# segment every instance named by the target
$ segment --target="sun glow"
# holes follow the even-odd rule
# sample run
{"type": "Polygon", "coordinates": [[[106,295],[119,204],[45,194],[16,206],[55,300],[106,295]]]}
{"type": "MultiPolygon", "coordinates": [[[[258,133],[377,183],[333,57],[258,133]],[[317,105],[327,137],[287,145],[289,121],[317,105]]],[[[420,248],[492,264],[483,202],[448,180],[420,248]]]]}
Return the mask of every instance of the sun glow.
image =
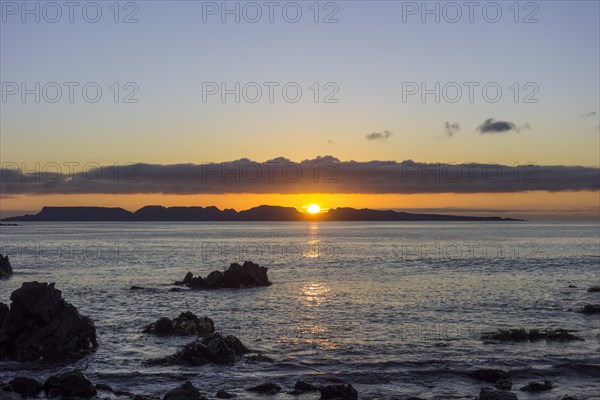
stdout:
{"type": "Polygon", "coordinates": [[[311,214],[316,214],[320,212],[321,210],[320,206],[316,204],[310,204],[307,208],[307,212],[311,214]]]}

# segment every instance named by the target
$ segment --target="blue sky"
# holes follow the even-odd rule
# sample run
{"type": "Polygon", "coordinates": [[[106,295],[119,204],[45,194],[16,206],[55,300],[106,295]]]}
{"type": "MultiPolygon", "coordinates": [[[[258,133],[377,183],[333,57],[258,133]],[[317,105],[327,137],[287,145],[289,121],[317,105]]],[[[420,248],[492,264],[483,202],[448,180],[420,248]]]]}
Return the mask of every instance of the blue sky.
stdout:
{"type": "Polygon", "coordinates": [[[478,162],[482,163],[599,166],[600,1],[478,2],[470,23],[465,2],[427,2],[427,7],[439,6],[452,19],[456,3],[463,15],[455,24],[442,19],[437,24],[431,14],[422,23],[420,11],[408,16],[406,10],[426,3],[397,1],[275,2],[274,23],[269,23],[265,2],[226,2],[227,7],[260,5],[264,16],[256,23],[235,22],[231,14],[223,24],[220,14],[202,16],[207,7],[223,8],[224,2],[168,1],[119,2],[119,23],[114,22],[114,1],[96,3],[103,13],[96,24],[85,21],[82,9],[93,2],[79,2],[71,24],[66,9],[55,24],[43,20],[55,16],[50,8],[37,24],[30,14],[21,22],[22,7],[45,7],[46,2],[2,2],[2,22],[0,26],[0,76],[2,85],[0,156],[3,162],[93,162],[103,165],[136,162],[160,164],[219,162],[248,158],[259,162],[282,156],[295,161],[328,155],[344,160],[380,160],[455,163],[478,162]],[[243,99],[237,104],[230,94],[223,103],[218,94],[203,100],[203,87],[208,81],[230,87],[255,82],[263,89],[263,98],[255,104],[243,99]],[[463,90],[461,100],[453,103],[444,98],[437,104],[430,94],[423,103],[418,94],[402,100],[406,84],[412,82],[430,87],[456,82],[463,90]],[[32,85],[63,84],[63,97],[55,104],[44,99],[36,104],[30,95],[23,104],[19,93],[7,95],[8,85],[32,85]],[[84,100],[80,87],[94,81],[104,92],[96,104],[84,100]],[[280,88],[292,81],[303,90],[301,100],[294,104],[284,99],[280,88]],[[503,89],[499,102],[485,101],[481,87],[491,83],[503,89]],[[487,134],[477,129],[489,118],[512,128],[487,134]],[[285,21],[282,8],[299,5],[303,15],[296,24],[285,21]],[[77,82],[74,101],[68,102],[64,82],[77,82]],[[267,101],[265,82],[277,82],[273,103],[267,101]],[[476,82],[474,102],[469,102],[465,82],[476,82]],[[380,140],[366,140],[367,134],[393,132],[380,140]],[[135,89],[136,103],[123,103],[125,95],[135,89]],[[485,20],[494,17],[496,5],[503,13],[496,24],[485,20]],[[323,23],[324,17],[333,11],[338,23],[323,23]],[[136,23],[122,23],[126,15],[134,11],[136,23]],[[325,95],[335,92],[333,104],[323,102],[325,95]],[[118,103],[113,102],[115,81],[119,86],[118,103]],[[318,102],[313,101],[315,81],[319,86],[318,102]],[[315,3],[320,11],[318,24],[314,22],[315,3]],[[514,99],[515,81],[520,91],[517,103],[514,99]],[[526,94],[532,94],[535,103],[524,102],[526,94]],[[444,125],[456,126],[450,136],[444,125]],[[524,23],[527,17],[537,19],[538,23],[524,23]],[[515,23],[515,8],[520,12],[515,23]]]}

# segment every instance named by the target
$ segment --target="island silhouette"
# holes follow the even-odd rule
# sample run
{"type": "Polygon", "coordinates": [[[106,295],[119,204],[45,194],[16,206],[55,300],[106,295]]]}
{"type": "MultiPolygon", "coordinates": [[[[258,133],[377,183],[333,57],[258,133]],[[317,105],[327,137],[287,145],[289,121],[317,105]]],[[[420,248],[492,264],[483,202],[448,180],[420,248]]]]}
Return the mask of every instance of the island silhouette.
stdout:
{"type": "Polygon", "coordinates": [[[464,216],[436,214],[424,214],[410,213],[391,210],[358,209],[346,207],[332,209],[315,214],[302,213],[293,207],[263,205],[246,210],[238,211],[231,209],[221,210],[215,206],[203,207],[198,206],[182,207],[167,207],[156,205],[150,205],[133,212],[120,208],[98,207],[43,207],[39,213],[1,219],[5,222],[20,221],[76,221],[85,222],[104,221],[108,222],[113,221],[231,221],[523,221],[518,219],[496,217],[464,216]]]}

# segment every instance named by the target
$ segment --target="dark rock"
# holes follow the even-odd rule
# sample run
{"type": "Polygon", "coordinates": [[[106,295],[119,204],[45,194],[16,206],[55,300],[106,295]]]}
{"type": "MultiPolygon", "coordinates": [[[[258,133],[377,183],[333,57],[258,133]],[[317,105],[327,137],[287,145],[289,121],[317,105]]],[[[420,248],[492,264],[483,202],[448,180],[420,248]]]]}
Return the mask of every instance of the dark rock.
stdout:
{"type": "Polygon", "coordinates": [[[134,286],[136,285],[132,286],[131,285],[130,290],[143,290],[144,288],[140,286],[134,286]]]}
{"type": "Polygon", "coordinates": [[[133,400],[159,400],[156,398],[151,396],[143,395],[134,395],[133,398],[133,400]]]}
{"type": "Polygon", "coordinates": [[[579,313],[588,314],[600,314],[600,305],[585,304],[583,308],[578,311],[579,313]]]}
{"type": "Polygon", "coordinates": [[[281,391],[281,387],[280,386],[276,384],[271,382],[267,382],[251,388],[246,389],[249,391],[265,394],[275,394],[281,391]]]}
{"type": "Polygon", "coordinates": [[[468,376],[472,378],[477,380],[482,381],[489,383],[494,383],[500,380],[505,379],[509,379],[508,373],[502,370],[496,369],[480,369],[468,372],[468,376]]]}
{"type": "Polygon", "coordinates": [[[575,397],[569,396],[570,395],[565,395],[565,396],[560,399],[563,400],[579,400],[575,397]]]}
{"type": "Polygon", "coordinates": [[[358,392],[350,385],[345,385],[331,385],[320,387],[319,390],[321,395],[320,400],[330,400],[334,399],[339,400],[358,400],[358,392]]]}
{"type": "Polygon", "coordinates": [[[172,288],[168,290],[170,291],[168,292],[181,292],[184,290],[180,288],[172,288]]]}
{"type": "Polygon", "coordinates": [[[587,292],[600,292],[600,286],[593,286],[589,288],[588,288],[587,292]]]}
{"type": "Polygon", "coordinates": [[[520,389],[520,390],[530,392],[538,392],[551,390],[553,387],[553,385],[551,381],[544,381],[543,383],[533,382],[528,383],[528,384],[520,389]]]}
{"type": "Polygon", "coordinates": [[[37,381],[33,379],[26,377],[17,377],[10,381],[9,384],[13,391],[23,396],[30,397],[36,397],[38,393],[42,392],[43,385],[37,381]]]}
{"type": "Polygon", "coordinates": [[[203,336],[213,333],[215,329],[213,321],[210,318],[206,317],[201,318],[188,311],[180,314],[179,316],[172,320],[165,317],[161,318],[144,328],[143,332],[148,333],[155,334],[159,336],[189,336],[193,335],[198,336],[203,336]]]}
{"type": "Polygon", "coordinates": [[[113,390],[111,386],[107,384],[103,383],[99,383],[95,385],[95,387],[97,390],[101,390],[111,392],[113,392],[113,390]]]}
{"type": "Polygon", "coordinates": [[[508,379],[499,379],[501,380],[496,381],[494,385],[497,389],[506,390],[511,390],[512,388],[512,382],[508,379]]]}
{"type": "Polygon", "coordinates": [[[571,288],[577,288],[577,286],[572,284],[569,284],[568,287],[571,288]]]}
{"type": "Polygon", "coordinates": [[[225,272],[215,271],[211,272],[206,278],[198,277],[194,277],[192,273],[188,272],[183,281],[175,283],[182,285],[186,285],[191,288],[198,289],[244,288],[263,286],[267,286],[271,285],[267,275],[268,267],[262,267],[250,261],[246,261],[242,266],[233,262],[225,272]]]}
{"type": "Polygon", "coordinates": [[[483,387],[480,391],[479,397],[476,399],[481,400],[518,400],[517,396],[512,393],[506,391],[490,388],[483,387]]]}
{"type": "Polygon", "coordinates": [[[94,386],[84,374],[79,371],[72,371],[67,373],[54,375],[47,379],[44,385],[44,390],[47,397],[77,397],[88,398],[96,396],[97,392],[94,386]]]}
{"type": "Polygon", "coordinates": [[[236,354],[239,355],[249,353],[250,351],[238,338],[232,335],[229,335],[224,338],[226,345],[233,349],[236,354]]]}
{"type": "Polygon", "coordinates": [[[199,390],[193,386],[191,382],[187,381],[181,386],[170,391],[164,396],[164,400],[206,400],[206,397],[202,396],[199,390]]]}
{"type": "MultiPolygon", "coordinates": [[[[11,294],[11,306],[0,327],[0,359],[8,359],[18,361],[32,361],[39,360],[50,361],[62,359],[80,357],[96,349],[97,345],[96,330],[94,324],[90,318],[80,314],[75,307],[63,299],[60,291],[55,288],[53,283],[26,282],[11,294]]],[[[6,307],[0,307],[5,310],[0,313],[6,313],[6,307]]]]}
{"type": "Polygon", "coordinates": [[[223,390],[218,390],[215,396],[215,397],[221,399],[228,399],[233,398],[236,396],[223,390]]]}
{"type": "Polygon", "coordinates": [[[13,274],[13,272],[8,256],[3,256],[0,252],[0,278],[4,278],[9,276],[13,274]]]}
{"type": "Polygon", "coordinates": [[[9,390],[11,386],[5,385],[7,386],[0,386],[0,400],[22,400],[23,398],[22,396],[16,393],[9,390]]]}
{"type": "Polygon", "coordinates": [[[9,307],[4,303],[0,302],[0,330],[1,330],[5,323],[4,320],[9,314],[9,307]]]}
{"type": "Polygon", "coordinates": [[[254,354],[244,358],[244,362],[250,364],[267,363],[271,363],[275,362],[275,360],[269,357],[265,356],[261,354],[254,354]]]}
{"type": "Polygon", "coordinates": [[[297,381],[294,388],[296,391],[303,392],[312,392],[317,391],[320,389],[318,387],[305,381],[297,381]]]}
{"type": "Polygon", "coordinates": [[[532,329],[528,331],[522,328],[517,329],[498,329],[497,332],[485,333],[481,336],[481,339],[486,340],[509,341],[535,341],[544,339],[548,341],[558,341],[562,342],[573,341],[583,341],[584,339],[570,333],[577,331],[564,329],[548,329],[544,330],[532,329]]]}
{"type": "Polygon", "coordinates": [[[224,285],[225,276],[223,272],[219,271],[212,271],[204,280],[204,284],[209,288],[214,289],[223,287],[224,285]]]}
{"type": "Polygon", "coordinates": [[[223,283],[224,287],[229,288],[251,287],[260,286],[268,286],[272,284],[268,279],[267,272],[268,268],[259,266],[259,265],[249,261],[247,261],[242,265],[235,263],[231,264],[229,268],[224,273],[224,279],[223,283]]]}
{"type": "Polygon", "coordinates": [[[184,278],[183,283],[187,283],[191,282],[192,278],[193,278],[193,274],[190,272],[188,272],[184,278]]]}
{"type": "Polygon", "coordinates": [[[248,349],[236,338],[232,336],[222,337],[221,333],[213,333],[209,335],[198,339],[180,348],[175,354],[160,358],[148,360],[143,364],[148,365],[173,365],[196,366],[202,365],[210,363],[217,364],[231,364],[235,361],[236,357],[247,353],[248,349]]]}

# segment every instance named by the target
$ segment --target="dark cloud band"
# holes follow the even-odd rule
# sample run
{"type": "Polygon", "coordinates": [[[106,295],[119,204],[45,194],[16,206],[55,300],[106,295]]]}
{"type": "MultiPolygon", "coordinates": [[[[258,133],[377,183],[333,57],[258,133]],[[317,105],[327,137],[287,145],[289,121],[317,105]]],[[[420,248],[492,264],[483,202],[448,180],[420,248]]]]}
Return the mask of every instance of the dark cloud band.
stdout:
{"type": "Polygon", "coordinates": [[[0,172],[0,194],[4,197],[14,195],[77,194],[180,194],[279,193],[283,194],[312,193],[414,194],[419,193],[493,193],[539,191],[597,191],[600,187],[600,169],[596,167],[568,166],[557,166],[478,164],[417,163],[410,160],[402,162],[388,161],[372,161],[366,162],[344,161],[328,156],[297,163],[281,158],[259,163],[246,159],[215,164],[186,164],[164,165],[138,163],[118,166],[99,166],[94,164],[78,169],[60,169],[61,164],[53,162],[52,167],[41,165],[33,167],[11,163],[3,163],[0,172]]]}

